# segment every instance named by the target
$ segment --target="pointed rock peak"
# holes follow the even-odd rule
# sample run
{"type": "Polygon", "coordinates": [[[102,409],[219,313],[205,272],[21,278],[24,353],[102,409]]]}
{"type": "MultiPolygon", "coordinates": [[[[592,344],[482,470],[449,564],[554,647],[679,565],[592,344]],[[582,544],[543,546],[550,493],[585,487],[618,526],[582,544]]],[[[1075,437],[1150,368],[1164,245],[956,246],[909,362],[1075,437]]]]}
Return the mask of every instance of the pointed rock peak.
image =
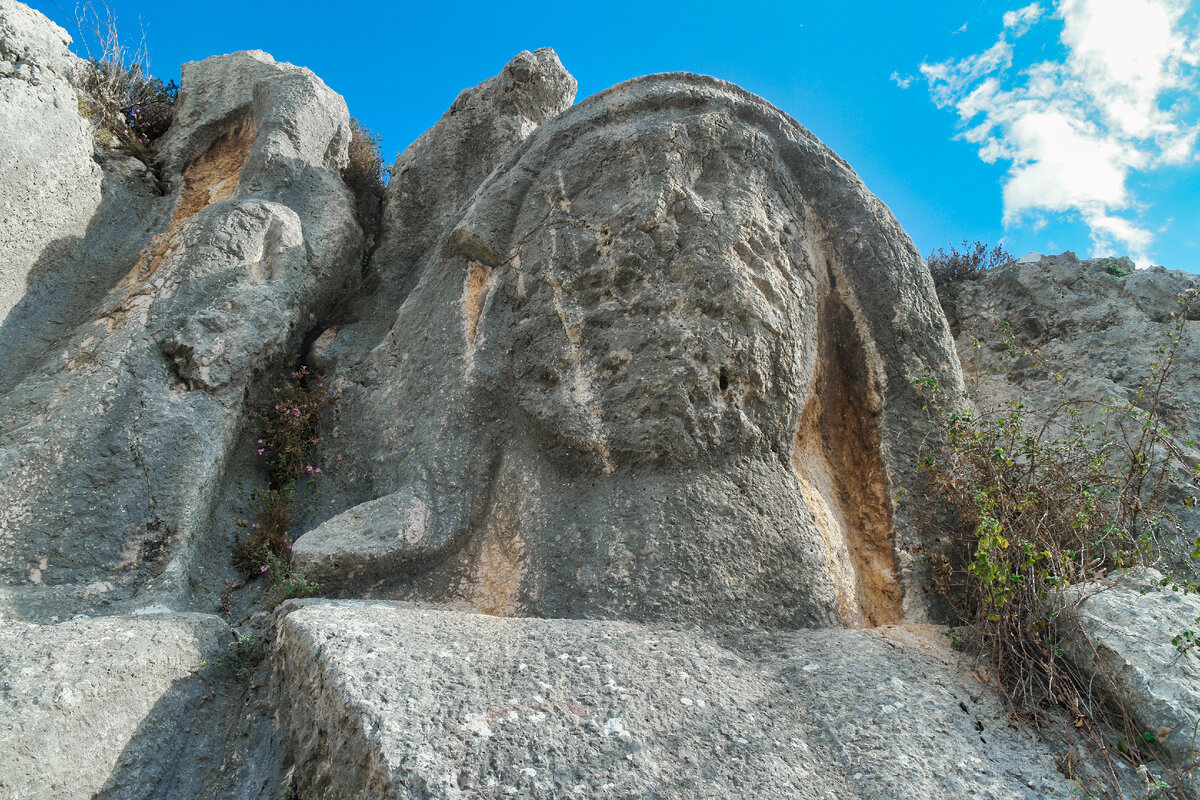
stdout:
{"type": "Polygon", "coordinates": [[[535,124],[539,124],[570,107],[574,100],[578,86],[577,81],[566,71],[556,53],[551,48],[542,48],[533,52],[523,51],[514,57],[499,74],[476,86],[462,91],[446,115],[455,115],[467,110],[476,110],[482,107],[494,106],[507,115],[518,115],[535,124]]]}

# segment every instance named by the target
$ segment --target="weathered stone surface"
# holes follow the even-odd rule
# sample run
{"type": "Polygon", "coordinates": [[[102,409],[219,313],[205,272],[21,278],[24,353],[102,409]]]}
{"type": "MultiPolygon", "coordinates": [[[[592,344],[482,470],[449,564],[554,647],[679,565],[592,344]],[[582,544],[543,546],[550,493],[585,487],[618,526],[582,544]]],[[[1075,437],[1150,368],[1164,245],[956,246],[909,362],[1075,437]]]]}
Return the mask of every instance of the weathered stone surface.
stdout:
{"type": "MultiPolygon", "coordinates": [[[[58,292],[54,280],[22,300],[22,319],[53,319],[39,329],[41,350],[25,347],[21,373],[0,386],[0,556],[0,581],[16,588],[2,594],[11,614],[42,616],[53,607],[40,587],[63,599],[60,614],[83,605],[101,605],[140,589],[144,597],[181,598],[197,534],[205,528],[243,417],[246,392],[265,371],[298,351],[301,339],[361,264],[362,236],[340,173],[346,163],[350,121],[344,102],[306,69],[276,63],[264,53],[249,51],[184,65],[177,120],[161,146],[164,198],[129,189],[141,179],[123,159],[106,160],[105,199],[82,242],[47,271],[60,276],[98,252],[107,274],[84,287],[58,292]],[[102,246],[115,242],[123,263],[102,246]]],[[[2,339],[22,336],[6,327],[2,339]]]]}
{"type": "Polygon", "coordinates": [[[171,746],[187,739],[187,729],[212,691],[201,676],[203,663],[216,655],[229,628],[217,617],[199,614],[155,615],[85,619],[46,626],[7,621],[0,625],[0,795],[13,800],[49,800],[53,798],[200,796],[171,794],[171,780],[157,782],[149,779],[176,761],[196,758],[196,753],[172,752],[171,746]],[[126,783],[121,774],[131,768],[122,754],[146,741],[159,762],[140,764],[141,785],[126,783]],[[102,794],[116,785],[124,787],[122,793],[102,794]]]}
{"type": "MultiPolygon", "coordinates": [[[[82,237],[101,196],[101,172],[92,158],[91,127],[80,117],[71,78],[80,60],[66,49],[71,40],[66,32],[37,12],[13,0],[0,0],[0,215],[0,326],[12,308],[23,297],[28,283],[76,237],[82,237]]],[[[0,386],[4,385],[3,374],[8,365],[0,365],[0,386]]]]}
{"type": "Polygon", "coordinates": [[[305,601],[281,619],[279,624],[283,682],[292,697],[290,734],[299,796],[314,798],[627,797],[692,798],[1066,798],[1069,790],[1041,745],[1008,722],[999,703],[968,676],[938,629],[893,627],[869,631],[823,630],[720,637],[619,622],[511,619],[381,604],[305,601]]]}
{"type": "MultiPolygon", "coordinates": [[[[387,332],[398,309],[420,275],[419,264],[487,176],[510,156],[514,149],[541,124],[571,106],[578,86],[551,49],[519,53],[498,75],[462,92],[442,118],[396,158],[386,190],[378,245],[372,255],[364,286],[372,289],[348,312],[355,322],[330,330],[314,344],[310,359],[313,365],[328,372],[345,372],[362,360],[387,332]]],[[[346,505],[365,500],[348,481],[346,505]]]]}
{"type": "MultiPolygon", "coordinates": [[[[288,739],[300,797],[550,797],[1051,798],[1069,795],[1050,750],[1010,721],[933,628],[888,624],[924,618],[921,540],[909,515],[923,503],[917,472],[920,404],[910,380],[932,375],[952,392],[963,386],[952,342],[921,259],[890,214],[843,162],[779,110],[727,83],[681,73],[632,80],[571,108],[576,85],[550,50],[519,54],[499,75],[462,94],[442,120],[396,160],[367,294],[314,343],[312,358],[345,393],[320,444],[328,462],[345,455],[295,562],[334,592],[442,602],[458,609],[424,610],[385,603],[301,601],[280,613],[279,690],[268,700],[265,663],[242,684],[213,672],[232,634],[215,616],[168,614],[26,625],[99,609],[209,607],[254,626],[255,584],[230,587],[228,518],[261,474],[240,436],[263,374],[300,353],[341,291],[362,278],[363,241],[342,179],[350,126],[345,104],[311,73],[254,50],[185,65],[176,120],[151,167],[93,146],[69,86],[64,34],[27,7],[0,0],[0,385],[0,793],[23,797],[280,797],[288,739]]],[[[1128,651],[1148,723],[1183,730],[1196,701],[1152,654],[1128,651]]],[[[1140,339],[1166,324],[1155,304],[1172,290],[1129,276],[1140,339]]]]}
{"type": "Polygon", "coordinates": [[[329,520],[296,543],[296,561],[332,587],[457,601],[495,613],[674,619],[782,625],[861,625],[923,615],[914,550],[920,543],[903,510],[893,515],[891,495],[916,486],[913,376],[933,374],[954,387],[960,380],[952,345],[920,256],[889,213],[845,164],[789,117],[731,84],[691,75],[673,74],[632,80],[583,102],[538,128],[477,192],[460,220],[440,233],[384,341],[339,375],[347,395],[328,447],[357,454],[351,481],[373,503],[329,520]]]}
{"type": "Polygon", "coordinates": [[[393,289],[411,287],[412,274],[420,260],[459,213],[471,195],[494,169],[504,162],[515,147],[544,122],[569,108],[575,97],[577,82],[568,74],[552,49],[540,49],[534,53],[522,52],[506,65],[502,72],[475,87],[464,90],[438,122],[398,156],[393,164],[385,202],[381,244],[374,257],[383,290],[399,301],[404,295],[392,294],[393,289]]]}
{"type": "MultiPolygon", "coordinates": [[[[1047,413],[1063,397],[1080,402],[1078,419],[1103,427],[1100,435],[1119,442],[1125,439],[1118,427],[1118,415],[1103,413],[1103,406],[1113,400],[1146,408],[1151,394],[1139,395],[1140,388],[1153,382],[1176,324],[1171,315],[1180,313],[1179,295],[1200,286],[1200,275],[1156,267],[1137,271],[1128,259],[1077,260],[1071,252],[1008,265],[985,273],[980,280],[955,284],[948,313],[956,330],[958,349],[973,398],[984,408],[997,408],[1022,397],[1033,413],[1047,413]],[[1007,323],[1019,347],[1037,351],[1037,357],[1013,359],[1006,350],[1002,323],[1007,323]],[[1129,273],[1122,276],[1109,274],[1113,264],[1129,273]]],[[[1195,296],[1183,325],[1183,336],[1159,406],[1165,423],[1178,434],[1185,460],[1200,464],[1200,449],[1184,444],[1189,439],[1200,439],[1200,296],[1195,296]]],[[[1181,519],[1175,535],[1173,569],[1193,570],[1196,566],[1187,555],[1200,531],[1200,500],[1190,512],[1184,505],[1185,497],[1200,497],[1200,483],[1179,466],[1164,498],[1181,519]]],[[[1136,436],[1141,424],[1136,420],[1126,428],[1136,436]]]]}
{"type": "MultiPolygon", "coordinates": [[[[1180,638],[1178,647],[1172,640],[1188,631],[1200,637],[1200,596],[1162,586],[1162,574],[1153,569],[1133,571],[1110,583],[1088,585],[1071,589],[1064,617],[1068,656],[1091,674],[1129,712],[1142,731],[1154,734],[1176,770],[1188,768],[1200,757],[1200,649],[1190,644],[1196,639],[1180,638]]],[[[1200,780],[1192,776],[1193,791],[1200,790],[1200,780]]]]}

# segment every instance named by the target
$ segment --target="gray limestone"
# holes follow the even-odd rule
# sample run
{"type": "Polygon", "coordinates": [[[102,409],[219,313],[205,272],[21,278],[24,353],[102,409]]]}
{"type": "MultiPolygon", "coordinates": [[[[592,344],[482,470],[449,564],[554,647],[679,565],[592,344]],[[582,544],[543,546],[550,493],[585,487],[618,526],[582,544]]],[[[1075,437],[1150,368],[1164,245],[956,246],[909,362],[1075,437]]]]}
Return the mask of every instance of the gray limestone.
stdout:
{"type": "MultiPolygon", "coordinates": [[[[928,621],[924,540],[913,518],[929,510],[917,468],[925,413],[912,379],[933,376],[954,396],[964,387],[953,340],[922,259],[890,213],[845,163],[780,110],[726,82],[683,73],[636,78],[572,106],[577,85],[551,50],[520,53],[496,76],[467,91],[392,167],[377,247],[369,254],[343,179],[351,128],[345,102],[310,72],[251,50],[184,65],[175,120],[149,165],[107,150],[78,112],[67,35],[24,4],[0,0],[0,788],[4,797],[199,798],[476,797],[1067,798],[1053,750],[1016,723],[928,621]],[[328,478],[316,512],[298,523],[294,564],[343,599],[285,603],[258,665],[235,678],[219,670],[235,635],[221,618],[170,609],[219,610],[244,631],[267,629],[257,582],[231,583],[232,517],[263,478],[249,447],[252,412],[272,374],[303,356],[342,392],[318,445],[328,478]]],[[[1092,263],[1054,257],[1010,266],[960,290],[954,331],[982,330],[1014,316],[1014,331],[1071,371],[1072,388],[1127,397],[1144,375],[1184,276],[1159,270],[1114,279],[1092,263]]],[[[1076,659],[1110,676],[1183,764],[1195,695],[1156,646],[1195,598],[1133,596],[1123,587],[1080,604],[1076,659]]],[[[1196,332],[1192,319],[1168,411],[1173,426],[1195,422],[1196,332]]],[[[963,364],[995,400],[1045,381],[1025,364],[985,379],[979,353],[964,347],[963,364]]]]}
{"type": "Polygon", "coordinates": [[[517,619],[377,603],[302,601],[291,606],[279,622],[282,682],[293,699],[289,718],[298,796],[320,800],[340,798],[681,798],[845,798],[1045,800],[1069,797],[1070,789],[1039,741],[1010,724],[1000,703],[966,672],[938,629],[910,626],[861,631],[827,630],[717,635],[617,622],[517,619]]]}
{"type": "MultiPolygon", "coordinates": [[[[218,617],[198,614],[150,615],[134,617],[85,619],[46,626],[8,620],[0,625],[0,796],[14,800],[50,800],[94,797],[119,778],[123,752],[138,740],[149,736],[155,722],[162,728],[186,723],[204,692],[197,686],[206,660],[218,653],[229,629],[218,617]]],[[[164,759],[186,757],[185,753],[170,753],[159,751],[164,759]]],[[[145,796],[134,792],[124,797],[145,796]]]]}
{"type": "MultiPolygon", "coordinates": [[[[1072,588],[1063,616],[1068,656],[1097,680],[1125,708],[1142,732],[1154,735],[1174,770],[1188,770],[1200,757],[1200,625],[1200,595],[1172,587],[1157,570],[1136,570],[1110,582],[1072,588]]],[[[1190,776],[1193,791],[1200,791],[1200,780],[1190,776]]]]}
{"type": "MultiPolygon", "coordinates": [[[[0,0],[0,188],[0,314],[1,326],[28,286],[55,256],[83,234],[101,198],[101,170],[93,160],[91,126],[79,116],[76,94],[70,82],[80,60],[67,49],[72,39],[65,31],[28,7],[13,0],[0,0]]],[[[0,386],[3,382],[4,366],[0,366],[0,386]]]]}
{"type": "Polygon", "coordinates": [[[181,602],[197,537],[208,528],[215,498],[244,421],[247,390],[297,352],[302,338],[360,267],[362,238],[340,173],[347,160],[349,117],[344,102],[307,70],[276,62],[260,51],[223,56],[184,66],[178,118],[161,145],[161,177],[168,193],[160,197],[130,160],[106,156],[103,199],[83,241],[50,265],[37,291],[28,292],[14,312],[23,324],[3,328],[5,345],[21,352],[18,373],[0,381],[0,564],[3,602],[12,614],[41,618],[56,607],[101,607],[140,593],[140,602],[181,602]],[[71,270],[98,265],[92,282],[71,283],[71,270]]]}
{"type": "MultiPolygon", "coordinates": [[[[294,563],[332,589],[391,597],[425,597],[501,614],[697,620],[735,624],[855,626],[924,617],[921,539],[896,494],[921,497],[912,420],[920,407],[910,378],[932,374],[951,387],[960,385],[957,360],[925,267],[908,237],[849,167],[785,114],[729,83],[675,73],[631,80],[576,105],[539,126],[485,179],[426,251],[383,339],[340,343],[340,330],[321,337],[345,399],[323,442],[329,461],[335,452],[354,454],[342,481],[359,505],[327,520],[297,542],[294,563]]],[[[377,253],[373,263],[382,277],[409,264],[387,262],[377,253]]],[[[482,105],[495,78],[470,99],[482,105]]]]}

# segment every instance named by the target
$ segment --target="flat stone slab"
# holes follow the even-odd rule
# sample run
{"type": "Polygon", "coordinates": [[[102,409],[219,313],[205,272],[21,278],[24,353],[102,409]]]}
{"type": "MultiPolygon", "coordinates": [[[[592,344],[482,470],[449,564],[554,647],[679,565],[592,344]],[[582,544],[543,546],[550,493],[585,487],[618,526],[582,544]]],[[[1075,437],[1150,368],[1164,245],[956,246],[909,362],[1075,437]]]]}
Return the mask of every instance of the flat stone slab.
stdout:
{"type": "Polygon", "coordinates": [[[152,721],[189,719],[197,699],[193,678],[220,648],[220,636],[229,629],[219,617],[203,614],[154,614],[142,616],[85,618],[54,625],[39,625],[0,620],[0,796],[10,800],[70,798],[115,797],[143,797],[136,787],[122,787],[122,753],[143,747],[142,738],[163,742],[162,731],[149,729],[152,721]]]}
{"type": "Polygon", "coordinates": [[[866,630],[811,630],[723,635],[607,621],[512,618],[357,601],[302,601],[285,607],[279,621],[282,679],[290,704],[291,744],[298,795],[307,798],[562,798],[956,798],[1049,798],[1070,796],[1048,747],[1009,723],[999,702],[970,673],[936,627],[903,626],[866,630]]]}

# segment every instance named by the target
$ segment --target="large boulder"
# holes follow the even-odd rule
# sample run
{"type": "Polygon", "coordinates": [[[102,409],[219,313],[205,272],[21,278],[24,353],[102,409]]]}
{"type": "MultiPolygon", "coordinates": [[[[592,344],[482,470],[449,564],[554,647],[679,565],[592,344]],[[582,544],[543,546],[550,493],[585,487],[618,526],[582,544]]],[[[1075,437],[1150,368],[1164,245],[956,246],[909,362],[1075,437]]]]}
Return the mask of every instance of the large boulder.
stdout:
{"type": "Polygon", "coordinates": [[[1044,747],[1031,734],[1010,724],[1002,704],[963,670],[939,630],[912,626],[870,630],[816,630],[720,636],[619,622],[515,619],[377,603],[304,601],[293,605],[280,621],[282,683],[293,700],[288,713],[298,795],[308,798],[465,798],[472,797],[839,798],[1044,800],[1069,797],[1072,791],[1044,747]]]}
{"type": "Polygon", "coordinates": [[[1200,779],[1192,774],[1192,768],[1200,756],[1200,614],[1200,595],[1171,587],[1155,569],[1142,569],[1120,576],[1117,580],[1074,587],[1068,592],[1060,622],[1063,630],[1066,654],[1096,682],[1137,727],[1136,733],[1151,739],[1151,752],[1161,749],[1167,763],[1188,781],[1194,791],[1200,792],[1200,779]]]}
{"type": "Polygon", "coordinates": [[[378,344],[334,359],[346,398],[324,444],[355,462],[345,479],[363,501],[299,539],[294,561],[328,586],[349,592],[456,602],[498,614],[699,620],[737,624],[867,626],[923,617],[921,537],[894,498],[902,490],[919,503],[916,377],[933,376],[952,388],[961,386],[953,345],[921,257],[888,210],[832,152],[781,111],[728,83],[693,75],[674,74],[635,79],[588,99],[539,126],[488,176],[426,250],[394,322],[378,344]]]}
{"type": "Polygon", "coordinates": [[[44,320],[38,345],[25,346],[17,325],[3,327],[0,338],[21,352],[20,370],[0,381],[0,584],[0,603],[16,616],[47,617],[114,602],[140,591],[138,603],[181,602],[197,538],[206,528],[244,417],[247,393],[266,372],[298,354],[302,339],[362,265],[362,236],[341,172],[346,164],[351,125],[345,103],[308,70],[276,62],[263,52],[244,52],[184,65],[176,120],[160,148],[159,180],[147,187],[125,160],[106,154],[105,195],[83,238],[60,259],[41,266],[52,279],[19,302],[21,319],[44,320]],[[76,269],[102,263],[103,277],[59,291],[76,269]]]}

